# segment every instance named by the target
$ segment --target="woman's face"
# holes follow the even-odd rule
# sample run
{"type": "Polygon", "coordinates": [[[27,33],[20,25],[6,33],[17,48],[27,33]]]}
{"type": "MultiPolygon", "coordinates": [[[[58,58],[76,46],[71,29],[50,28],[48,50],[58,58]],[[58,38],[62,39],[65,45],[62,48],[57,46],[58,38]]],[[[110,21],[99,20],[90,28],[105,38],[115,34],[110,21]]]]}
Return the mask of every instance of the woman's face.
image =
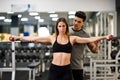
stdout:
{"type": "Polygon", "coordinates": [[[59,22],[57,27],[60,34],[65,34],[66,30],[66,24],[63,22],[59,22]]]}

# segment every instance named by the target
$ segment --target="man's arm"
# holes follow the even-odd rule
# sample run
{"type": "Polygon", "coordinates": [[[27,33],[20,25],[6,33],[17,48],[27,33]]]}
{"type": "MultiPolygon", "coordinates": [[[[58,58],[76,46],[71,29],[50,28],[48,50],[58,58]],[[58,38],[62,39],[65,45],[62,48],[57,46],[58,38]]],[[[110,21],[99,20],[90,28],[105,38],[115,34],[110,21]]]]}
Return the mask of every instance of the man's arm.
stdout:
{"type": "Polygon", "coordinates": [[[90,52],[97,53],[98,53],[99,47],[98,43],[99,45],[99,41],[97,41],[95,42],[89,43],[87,44],[89,49],[92,51],[90,52]]]}

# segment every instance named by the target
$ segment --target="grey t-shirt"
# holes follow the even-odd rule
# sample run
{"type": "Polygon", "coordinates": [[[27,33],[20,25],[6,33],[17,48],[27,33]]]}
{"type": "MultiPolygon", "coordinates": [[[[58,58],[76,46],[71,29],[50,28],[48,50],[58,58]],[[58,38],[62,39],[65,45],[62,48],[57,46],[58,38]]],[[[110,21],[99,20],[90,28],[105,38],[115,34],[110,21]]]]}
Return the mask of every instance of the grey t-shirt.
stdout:
{"type": "MultiPolygon", "coordinates": [[[[83,67],[83,58],[84,50],[86,46],[86,44],[79,44],[75,43],[73,46],[71,56],[71,65],[72,69],[82,69],[83,67]]],[[[90,35],[83,29],[82,29],[78,31],[73,30],[71,26],[69,29],[71,35],[73,35],[83,37],[89,37],[90,35]]]]}

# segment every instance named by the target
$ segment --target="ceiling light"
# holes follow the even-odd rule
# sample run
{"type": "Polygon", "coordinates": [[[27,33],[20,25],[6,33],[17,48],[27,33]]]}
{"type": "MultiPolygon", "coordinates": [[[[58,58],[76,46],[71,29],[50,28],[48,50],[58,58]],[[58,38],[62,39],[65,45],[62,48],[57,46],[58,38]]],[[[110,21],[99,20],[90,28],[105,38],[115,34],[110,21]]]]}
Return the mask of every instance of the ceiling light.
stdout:
{"type": "Polygon", "coordinates": [[[36,19],[40,19],[40,16],[35,16],[34,18],[36,19]]]}
{"type": "Polygon", "coordinates": [[[39,22],[44,22],[44,19],[39,19],[39,22]]]}
{"type": "Polygon", "coordinates": [[[37,12],[30,12],[29,15],[34,16],[39,15],[37,12]]]}
{"type": "Polygon", "coordinates": [[[75,18],[75,15],[69,15],[69,19],[71,19],[75,18]]]}
{"type": "Polygon", "coordinates": [[[75,14],[75,11],[69,11],[68,14],[75,14]]]}
{"type": "Polygon", "coordinates": [[[28,18],[21,18],[21,21],[28,21],[28,18]]]}
{"type": "Polygon", "coordinates": [[[58,14],[50,14],[50,17],[58,17],[58,14]]]}
{"type": "Polygon", "coordinates": [[[15,12],[7,12],[7,14],[13,14],[15,12]]]}
{"type": "Polygon", "coordinates": [[[4,22],[12,22],[12,20],[10,19],[4,19],[4,22]]]}
{"type": "Polygon", "coordinates": [[[55,13],[55,11],[49,11],[51,12],[47,12],[50,13],[55,13]]]}
{"type": "Polygon", "coordinates": [[[19,14],[18,17],[21,18],[22,16],[23,15],[19,14]]]}
{"type": "Polygon", "coordinates": [[[57,18],[52,18],[52,21],[57,21],[59,19],[57,18]]]}
{"type": "Polygon", "coordinates": [[[0,16],[0,20],[4,20],[6,18],[4,16],[0,16]]]}

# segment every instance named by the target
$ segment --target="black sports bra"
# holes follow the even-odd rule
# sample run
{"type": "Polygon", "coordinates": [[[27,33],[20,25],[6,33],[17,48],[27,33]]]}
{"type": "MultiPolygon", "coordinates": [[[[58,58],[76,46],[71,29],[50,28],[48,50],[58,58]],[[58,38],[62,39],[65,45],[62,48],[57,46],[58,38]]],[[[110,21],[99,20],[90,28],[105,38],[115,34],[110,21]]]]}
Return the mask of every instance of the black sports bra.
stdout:
{"type": "Polygon", "coordinates": [[[72,46],[70,42],[70,38],[67,44],[59,44],[57,41],[57,37],[53,45],[53,53],[56,52],[60,52],[71,53],[72,49],[72,46]]]}

